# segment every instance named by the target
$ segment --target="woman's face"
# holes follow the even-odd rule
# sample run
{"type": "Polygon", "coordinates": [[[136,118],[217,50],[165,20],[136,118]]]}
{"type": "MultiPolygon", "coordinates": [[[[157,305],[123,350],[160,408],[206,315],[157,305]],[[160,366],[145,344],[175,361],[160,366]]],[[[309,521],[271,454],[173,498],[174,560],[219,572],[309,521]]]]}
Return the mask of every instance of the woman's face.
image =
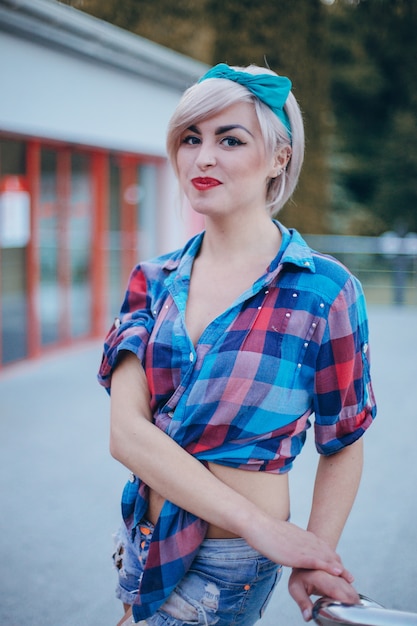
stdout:
{"type": "Polygon", "coordinates": [[[194,210],[208,217],[225,216],[236,212],[240,214],[265,208],[267,181],[272,177],[276,176],[280,168],[279,160],[274,156],[267,156],[261,130],[253,105],[249,103],[238,103],[227,108],[213,116],[186,129],[181,136],[177,157],[178,178],[184,192],[194,210]]]}

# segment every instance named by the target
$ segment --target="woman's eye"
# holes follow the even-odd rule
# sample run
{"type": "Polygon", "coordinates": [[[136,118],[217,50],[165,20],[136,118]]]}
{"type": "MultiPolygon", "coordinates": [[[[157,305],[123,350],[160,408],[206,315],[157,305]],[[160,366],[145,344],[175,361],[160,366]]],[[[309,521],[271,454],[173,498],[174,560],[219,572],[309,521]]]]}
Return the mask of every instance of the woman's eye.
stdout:
{"type": "Polygon", "coordinates": [[[198,136],[192,135],[188,135],[183,138],[181,143],[188,145],[196,145],[200,143],[200,139],[198,136]]]}
{"type": "Polygon", "coordinates": [[[226,136],[228,137],[224,137],[221,142],[222,143],[228,147],[233,147],[241,145],[243,145],[243,142],[237,138],[236,137],[226,136]]]}

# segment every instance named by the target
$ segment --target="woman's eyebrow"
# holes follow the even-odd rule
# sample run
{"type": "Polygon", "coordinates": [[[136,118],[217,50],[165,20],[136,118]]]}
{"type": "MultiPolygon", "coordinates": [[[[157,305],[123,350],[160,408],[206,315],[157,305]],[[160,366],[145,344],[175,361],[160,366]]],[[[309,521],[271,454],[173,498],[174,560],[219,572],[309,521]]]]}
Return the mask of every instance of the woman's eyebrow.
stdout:
{"type": "Polygon", "coordinates": [[[253,135],[247,128],[242,125],[238,124],[230,124],[232,125],[227,125],[218,127],[215,131],[215,136],[220,135],[231,131],[238,128],[243,130],[253,137],[253,135]]]}
{"type": "MultiPolygon", "coordinates": [[[[215,130],[215,135],[218,136],[231,131],[235,129],[241,129],[243,130],[253,137],[254,136],[245,126],[238,124],[232,124],[228,125],[224,125],[219,127],[215,130]]],[[[201,130],[195,125],[190,125],[186,130],[196,134],[201,135],[201,130]]]]}

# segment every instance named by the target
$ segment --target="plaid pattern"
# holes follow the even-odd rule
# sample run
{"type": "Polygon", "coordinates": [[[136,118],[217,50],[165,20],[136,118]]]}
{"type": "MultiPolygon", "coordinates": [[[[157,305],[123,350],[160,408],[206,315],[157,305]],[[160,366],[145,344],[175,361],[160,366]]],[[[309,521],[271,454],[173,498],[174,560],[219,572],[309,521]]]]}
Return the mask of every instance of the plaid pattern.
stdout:
{"type": "MultiPolygon", "coordinates": [[[[210,461],[238,468],[279,473],[288,471],[303,445],[313,412],[316,447],[321,454],[332,454],[357,440],[371,424],[376,412],[369,371],[368,331],[365,301],[360,283],[337,260],[311,250],[298,233],[277,223],[283,235],[281,250],[264,275],[227,310],[208,326],[194,348],[184,328],[185,309],[192,262],[201,244],[203,233],[192,239],[183,250],[140,265],[133,271],[120,315],[120,323],[113,324],[106,341],[98,380],[110,391],[111,374],[121,350],[131,350],[142,361],[148,380],[155,423],[188,452],[203,462],[210,461]]],[[[145,619],[156,611],[188,569],[204,537],[207,524],[166,501],[156,528],[134,610],[135,619],[145,619]]],[[[122,514],[132,533],[147,509],[147,487],[138,478],[127,484],[123,495],[122,514]]]]}

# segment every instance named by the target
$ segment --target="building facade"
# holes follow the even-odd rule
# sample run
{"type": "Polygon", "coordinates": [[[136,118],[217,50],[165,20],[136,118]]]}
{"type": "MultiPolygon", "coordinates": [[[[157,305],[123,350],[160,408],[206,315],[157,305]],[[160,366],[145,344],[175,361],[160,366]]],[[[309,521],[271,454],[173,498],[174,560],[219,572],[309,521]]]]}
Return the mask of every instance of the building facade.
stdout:
{"type": "Polygon", "coordinates": [[[167,123],[183,91],[206,70],[205,65],[51,0],[0,0],[0,267],[0,368],[23,359],[38,357],[51,349],[85,339],[103,335],[112,317],[117,314],[131,268],[140,260],[177,247],[201,227],[198,218],[181,205],[176,182],[166,159],[165,140],[167,123]]]}

